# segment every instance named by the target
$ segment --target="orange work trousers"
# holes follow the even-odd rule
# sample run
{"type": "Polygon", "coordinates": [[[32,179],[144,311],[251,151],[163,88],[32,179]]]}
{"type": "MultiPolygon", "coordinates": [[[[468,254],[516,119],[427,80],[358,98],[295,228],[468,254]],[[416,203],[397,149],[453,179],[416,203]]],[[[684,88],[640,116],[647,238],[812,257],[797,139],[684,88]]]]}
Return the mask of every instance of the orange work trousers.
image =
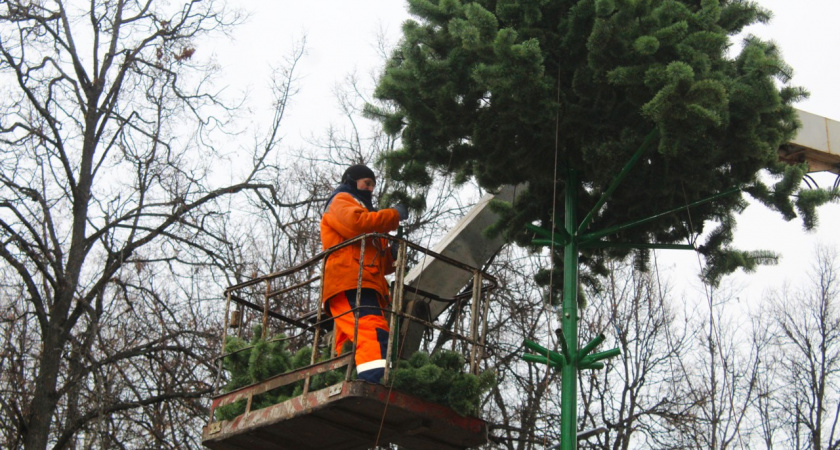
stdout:
{"type": "Polygon", "coordinates": [[[363,288],[361,292],[359,307],[354,313],[349,312],[355,308],[357,297],[357,290],[349,290],[338,294],[328,299],[327,304],[335,325],[335,343],[337,355],[341,353],[341,348],[346,341],[353,341],[355,321],[358,317],[358,338],[356,344],[355,362],[358,379],[376,383],[380,382],[383,375],[386,362],[387,347],[389,328],[382,309],[385,305],[381,305],[379,293],[372,289],[363,288]]]}

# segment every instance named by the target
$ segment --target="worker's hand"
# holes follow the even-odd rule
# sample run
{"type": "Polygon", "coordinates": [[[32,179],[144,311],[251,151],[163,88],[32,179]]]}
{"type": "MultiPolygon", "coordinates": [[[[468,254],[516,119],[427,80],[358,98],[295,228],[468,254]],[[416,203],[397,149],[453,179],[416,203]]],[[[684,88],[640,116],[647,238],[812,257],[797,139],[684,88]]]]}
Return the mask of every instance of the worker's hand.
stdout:
{"type": "Polygon", "coordinates": [[[396,242],[392,241],[390,244],[390,250],[392,258],[395,262],[397,260],[398,254],[399,244],[396,242]]]}
{"type": "Polygon", "coordinates": [[[398,204],[393,207],[398,213],[400,221],[406,220],[408,217],[408,208],[403,204],[398,204]]]}

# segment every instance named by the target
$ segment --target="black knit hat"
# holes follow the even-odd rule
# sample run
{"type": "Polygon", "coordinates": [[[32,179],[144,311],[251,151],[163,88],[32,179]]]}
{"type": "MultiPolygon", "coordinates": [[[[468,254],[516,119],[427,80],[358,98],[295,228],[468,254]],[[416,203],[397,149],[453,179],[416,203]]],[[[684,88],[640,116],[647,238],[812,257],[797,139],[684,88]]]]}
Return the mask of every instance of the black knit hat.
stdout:
{"type": "Polygon", "coordinates": [[[365,165],[361,164],[357,164],[349,167],[344,173],[342,177],[342,183],[346,183],[349,181],[355,182],[361,179],[370,178],[376,181],[376,177],[373,171],[365,165]]]}

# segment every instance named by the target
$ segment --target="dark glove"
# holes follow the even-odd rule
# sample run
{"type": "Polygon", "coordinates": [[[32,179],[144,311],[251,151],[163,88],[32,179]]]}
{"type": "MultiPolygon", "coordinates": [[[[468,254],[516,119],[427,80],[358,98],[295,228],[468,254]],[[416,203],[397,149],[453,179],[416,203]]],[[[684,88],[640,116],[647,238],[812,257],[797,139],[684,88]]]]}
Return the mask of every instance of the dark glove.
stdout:
{"type": "Polygon", "coordinates": [[[397,242],[391,242],[390,247],[390,252],[393,260],[396,261],[398,256],[398,252],[399,246],[397,242]]]}
{"type": "Polygon", "coordinates": [[[401,221],[406,220],[408,217],[408,208],[403,204],[398,204],[393,207],[398,213],[400,222],[401,221]]]}

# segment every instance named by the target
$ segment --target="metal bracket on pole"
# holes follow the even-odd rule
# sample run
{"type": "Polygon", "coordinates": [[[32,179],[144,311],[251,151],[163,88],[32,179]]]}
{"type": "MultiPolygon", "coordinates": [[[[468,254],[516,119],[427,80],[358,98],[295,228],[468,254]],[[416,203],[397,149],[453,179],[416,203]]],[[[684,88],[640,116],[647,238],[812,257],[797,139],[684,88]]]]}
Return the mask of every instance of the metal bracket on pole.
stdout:
{"type": "Polygon", "coordinates": [[[580,236],[580,244],[582,247],[597,239],[610,235],[629,228],[649,222],[670,214],[692,208],[733,194],[741,191],[741,187],[736,187],[686,205],[675,208],[655,214],[646,218],[631,222],[626,224],[610,227],[600,231],[590,233],[580,236]]]}
{"type": "Polygon", "coordinates": [[[600,363],[601,360],[614,357],[620,355],[620,350],[617,348],[616,348],[588,355],[581,359],[579,363],[579,369],[600,369],[604,367],[603,363],[600,363]]]}
{"type": "Polygon", "coordinates": [[[601,344],[605,339],[604,334],[599,334],[589,342],[582,348],[581,348],[580,352],[578,356],[578,363],[593,350],[597,346],[601,344]]]}
{"type": "MultiPolygon", "coordinates": [[[[587,343],[579,352],[576,361],[571,362],[580,369],[600,369],[605,366],[598,361],[620,355],[620,350],[616,348],[602,352],[590,354],[594,348],[604,341],[605,336],[600,334],[587,343]]],[[[526,353],[522,355],[522,359],[528,362],[532,362],[545,364],[555,369],[560,369],[570,361],[565,352],[561,353],[549,350],[532,341],[524,340],[523,346],[537,354],[526,353]]]]}
{"type": "Polygon", "coordinates": [[[526,229],[533,232],[542,237],[533,239],[532,242],[534,245],[549,246],[554,245],[558,247],[563,247],[571,241],[571,237],[565,230],[555,229],[553,233],[549,230],[537,226],[532,224],[526,224],[526,229]]]}
{"type": "Polygon", "coordinates": [[[569,346],[564,334],[561,329],[557,331],[557,336],[559,340],[560,346],[561,351],[566,360],[573,363],[576,361],[572,357],[569,350],[569,346]]]}
{"type": "Polygon", "coordinates": [[[649,243],[631,243],[600,241],[582,243],[579,247],[588,249],[593,248],[607,248],[650,249],[684,250],[695,250],[695,246],[688,244],[671,244],[649,243]]]}
{"type": "Polygon", "coordinates": [[[561,354],[547,349],[534,342],[525,339],[523,343],[527,349],[534,351],[538,355],[528,354],[523,354],[522,359],[528,362],[533,362],[546,364],[556,369],[559,369],[567,363],[567,359],[561,354]]]}

